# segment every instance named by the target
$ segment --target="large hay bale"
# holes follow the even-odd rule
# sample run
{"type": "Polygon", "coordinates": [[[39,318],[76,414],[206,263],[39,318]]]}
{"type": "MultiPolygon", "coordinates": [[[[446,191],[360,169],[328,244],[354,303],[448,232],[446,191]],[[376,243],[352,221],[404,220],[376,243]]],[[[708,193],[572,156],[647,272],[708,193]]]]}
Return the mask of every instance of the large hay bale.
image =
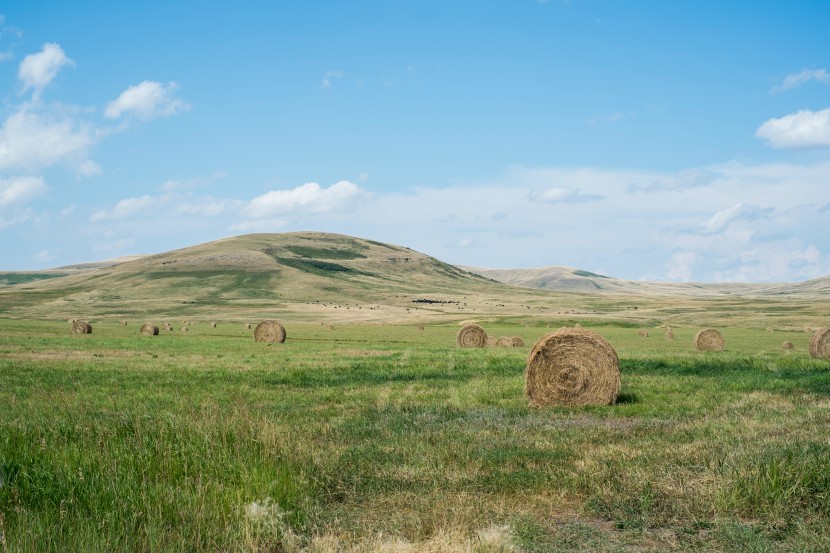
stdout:
{"type": "Polygon", "coordinates": [[[620,370],[618,357],[614,349],[605,339],[594,332],[586,329],[565,328],[546,335],[539,339],[530,352],[525,373],[525,392],[533,406],[556,405],[572,406],[613,404],[616,400],[620,389],[620,370]]]}
{"type": "Polygon", "coordinates": [[[286,331],[282,324],[275,320],[266,320],[259,323],[254,330],[254,338],[255,342],[272,342],[283,343],[286,338],[286,331]]]}
{"type": "Polygon", "coordinates": [[[92,326],[88,322],[76,319],[74,319],[71,326],[73,334],[92,334],[92,326]]]}
{"type": "Polygon", "coordinates": [[[513,347],[524,347],[525,345],[524,341],[519,337],[513,337],[512,339],[513,347]]]}
{"type": "Polygon", "coordinates": [[[709,328],[699,331],[694,338],[694,346],[697,351],[723,351],[725,343],[722,335],[718,330],[709,328]]]}
{"type": "Polygon", "coordinates": [[[216,328],[216,326],[217,326],[215,322],[210,322],[209,325],[210,328],[216,328]]]}
{"type": "Polygon", "coordinates": [[[830,360],[830,327],[825,327],[817,330],[810,339],[809,346],[809,353],[812,358],[826,359],[830,360]]]}
{"type": "Polygon", "coordinates": [[[792,350],[794,349],[794,345],[792,342],[788,341],[784,341],[782,344],[782,349],[787,350],[792,350]]]}
{"type": "Polygon", "coordinates": [[[463,348],[486,347],[488,338],[486,333],[483,328],[475,324],[467,324],[458,331],[456,338],[456,345],[463,348]]]}
{"type": "Polygon", "coordinates": [[[496,341],[495,346],[498,347],[513,347],[513,339],[510,337],[505,336],[503,337],[499,337],[496,341]]]}
{"type": "Polygon", "coordinates": [[[140,334],[147,336],[154,336],[159,334],[159,328],[154,324],[148,322],[142,325],[140,329],[140,334]]]}

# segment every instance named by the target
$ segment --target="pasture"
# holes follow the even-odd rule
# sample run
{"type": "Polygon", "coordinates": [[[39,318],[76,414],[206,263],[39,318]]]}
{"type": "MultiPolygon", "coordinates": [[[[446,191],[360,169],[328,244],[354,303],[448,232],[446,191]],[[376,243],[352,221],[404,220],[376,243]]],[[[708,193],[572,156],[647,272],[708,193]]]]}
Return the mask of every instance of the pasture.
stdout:
{"type": "Polygon", "coordinates": [[[651,328],[647,339],[632,325],[585,324],[612,343],[621,360],[622,386],[617,405],[575,408],[531,408],[523,394],[523,373],[530,346],[549,330],[544,322],[482,324],[490,335],[522,337],[525,348],[456,349],[456,324],[397,325],[288,323],[285,344],[256,343],[240,321],[199,322],[184,333],[176,329],[151,338],[137,334],[141,321],[94,323],[92,335],[71,335],[66,321],[0,320],[0,551],[472,551],[830,551],[830,363],[807,356],[808,333],[720,327],[727,343],[725,352],[694,352],[691,341],[699,327],[673,326],[675,340],[666,342],[661,329],[651,328]],[[796,345],[791,352],[780,348],[785,339],[796,345]]]}

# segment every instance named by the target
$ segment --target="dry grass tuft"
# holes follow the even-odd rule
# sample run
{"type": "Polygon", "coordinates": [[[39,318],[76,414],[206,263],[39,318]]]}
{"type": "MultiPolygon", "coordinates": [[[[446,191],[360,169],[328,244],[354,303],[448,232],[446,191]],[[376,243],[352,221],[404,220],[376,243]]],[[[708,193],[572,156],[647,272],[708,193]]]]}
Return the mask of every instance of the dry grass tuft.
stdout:
{"type": "Polygon", "coordinates": [[[614,348],[604,338],[589,330],[565,328],[544,336],[532,347],[525,373],[525,394],[529,396],[531,406],[560,405],[572,406],[613,404],[616,400],[621,386],[619,360],[614,348]]]}

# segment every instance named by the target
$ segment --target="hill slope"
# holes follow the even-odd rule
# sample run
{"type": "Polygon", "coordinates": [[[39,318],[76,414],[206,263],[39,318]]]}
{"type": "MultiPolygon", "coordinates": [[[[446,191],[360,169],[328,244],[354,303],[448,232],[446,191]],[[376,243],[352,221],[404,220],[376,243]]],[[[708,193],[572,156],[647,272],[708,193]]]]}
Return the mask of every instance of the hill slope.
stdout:
{"type": "Polygon", "coordinates": [[[656,295],[694,297],[709,297],[737,295],[755,297],[791,295],[796,296],[820,296],[830,293],[830,277],[823,277],[799,283],[682,283],[643,281],[630,281],[606,276],[568,267],[555,266],[529,269],[485,269],[470,267],[461,267],[465,270],[504,283],[531,288],[563,292],[603,293],[638,296],[651,296],[656,295]]]}
{"type": "Polygon", "coordinates": [[[407,248],[341,235],[318,233],[248,234],[103,267],[85,269],[57,278],[25,280],[10,286],[0,286],[0,317],[15,318],[116,320],[174,322],[180,319],[254,322],[265,318],[322,323],[407,323],[476,321],[482,323],[540,324],[553,328],[578,322],[647,327],[662,325],[734,325],[788,329],[822,326],[830,319],[830,304],[814,299],[827,291],[827,281],[786,285],[760,285],[770,288],[760,295],[745,294],[746,285],[724,285],[720,294],[710,294],[702,285],[687,285],[688,293],[645,293],[654,283],[629,283],[569,268],[558,281],[550,276],[535,277],[530,270],[520,283],[567,282],[566,291],[549,291],[501,283],[447,264],[407,248]]]}

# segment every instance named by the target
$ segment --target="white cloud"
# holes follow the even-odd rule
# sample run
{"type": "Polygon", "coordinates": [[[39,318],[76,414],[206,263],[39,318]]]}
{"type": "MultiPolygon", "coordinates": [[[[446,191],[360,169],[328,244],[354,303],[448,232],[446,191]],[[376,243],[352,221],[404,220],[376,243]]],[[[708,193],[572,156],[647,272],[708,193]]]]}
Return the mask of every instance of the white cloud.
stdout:
{"type": "Polygon", "coordinates": [[[533,201],[549,203],[577,203],[598,201],[604,198],[601,195],[584,193],[579,190],[566,187],[554,187],[543,190],[531,192],[528,197],[533,201]]]}
{"type": "Polygon", "coordinates": [[[19,67],[18,77],[22,82],[24,91],[33,89],[35,97],[38,97],[43,90],[55,77],[60,69],[67,65],[74,66],[74,61],[68,58],[60,46],[54,43],[45,43],[42,48],[41,52],[29,55],[24,58],[19,67]]]}
{"type": "Polygon", "coordinates": [[[767,140],[773,148],[805,148],[830,146],[830,108],[815,112],[804,110],[779,118],[770,119],[762,124],[756,132],[756,136],[767,140]]]}
{"type": "Polygon", "coordinates": [[[826,85],[830,85],[830,74],[824,69],[810,70],[804,69],[801,72],[787,75],[781,84],[772,88],[770,92],[773,94],[777,94],[781,92],[799,87],[811,81],[815,81],[826,85]]]}
{"type": "Polygon", "coordinates": [[[722,232],[732,223],[739,220],[748,220],[752,221],[771,216],[772,208],[763,209],[758,206],[739,203],[717,212],[701,225],[705,233],[712,234],[722,232]]]}
{"type": "Polygon", "coordinates": [[[326,89],[331,88],[332,84],[332,80],[336,78],[341,78],[345,76],[345,73],[341,70],[336,70],[332,71],[327,71],[324,75],[321,84],[321,89],[326,89]]]}
{"type": "Polygon", "coordinates": [[[0,178],[0,209],[16,204],[24,203],[40,195],[47,189],[43,177],[25,176],[9,179],[4,179],[0,178]]]}
{"type": "Polygon", "coordinates": [[[21,169],[35,172],[60,162],[75,163],[82,167],[86,159],[88,150],[93,141],[93,130],[88,126],[63,116],[56,117],[24,108],[11,115],[0,129],[0,170],[21,169]]]}
{"type": "Polygon", "coordinates": [[[138,219],[203,218],[212,218],[231,211],[236,212],[241,206],[243,202],[232,200],[219,199],[208,196],[202,197],[171,192],[160,195],[147,195],[119,200],[111,209],[98,210],[90,218],[91,222],[119,221],[130,219],[138,219]]]}
{"type": "Polygon", "coordinates": [[[672,255],[666,265],[666,269],[665,278],[671,281],[676,281],[687,282],[691,280],[693,273],[693,266],[697,260],[697,256],[695,252],[677,252],[672,255]]]}
{"type": "Polygon", "coordinates": [[[370,194],[353,183],[348,181],[340,181],[326,188],[321,188],[318,183],[310,182],[292,189],[271,191],[253,199],[247,207],[246,214],[252,218],[266,218],[296,214],[316,214],[342,210],[347,208],[359,200],[369,198],[370,194]]]}
{"type": "Polygon", "coordinates": [[[131,115],[140,120],[148,120],[158,117],[172,115],[189,109],[189,105],[174,95],[179,85],[173,82],[165,84],[153,81],[143,81],[142,83],[130,87],[120,94],[118,98],[107,105],[105,112],[106,117],[113,119],[126,115],[131,115]]]}

